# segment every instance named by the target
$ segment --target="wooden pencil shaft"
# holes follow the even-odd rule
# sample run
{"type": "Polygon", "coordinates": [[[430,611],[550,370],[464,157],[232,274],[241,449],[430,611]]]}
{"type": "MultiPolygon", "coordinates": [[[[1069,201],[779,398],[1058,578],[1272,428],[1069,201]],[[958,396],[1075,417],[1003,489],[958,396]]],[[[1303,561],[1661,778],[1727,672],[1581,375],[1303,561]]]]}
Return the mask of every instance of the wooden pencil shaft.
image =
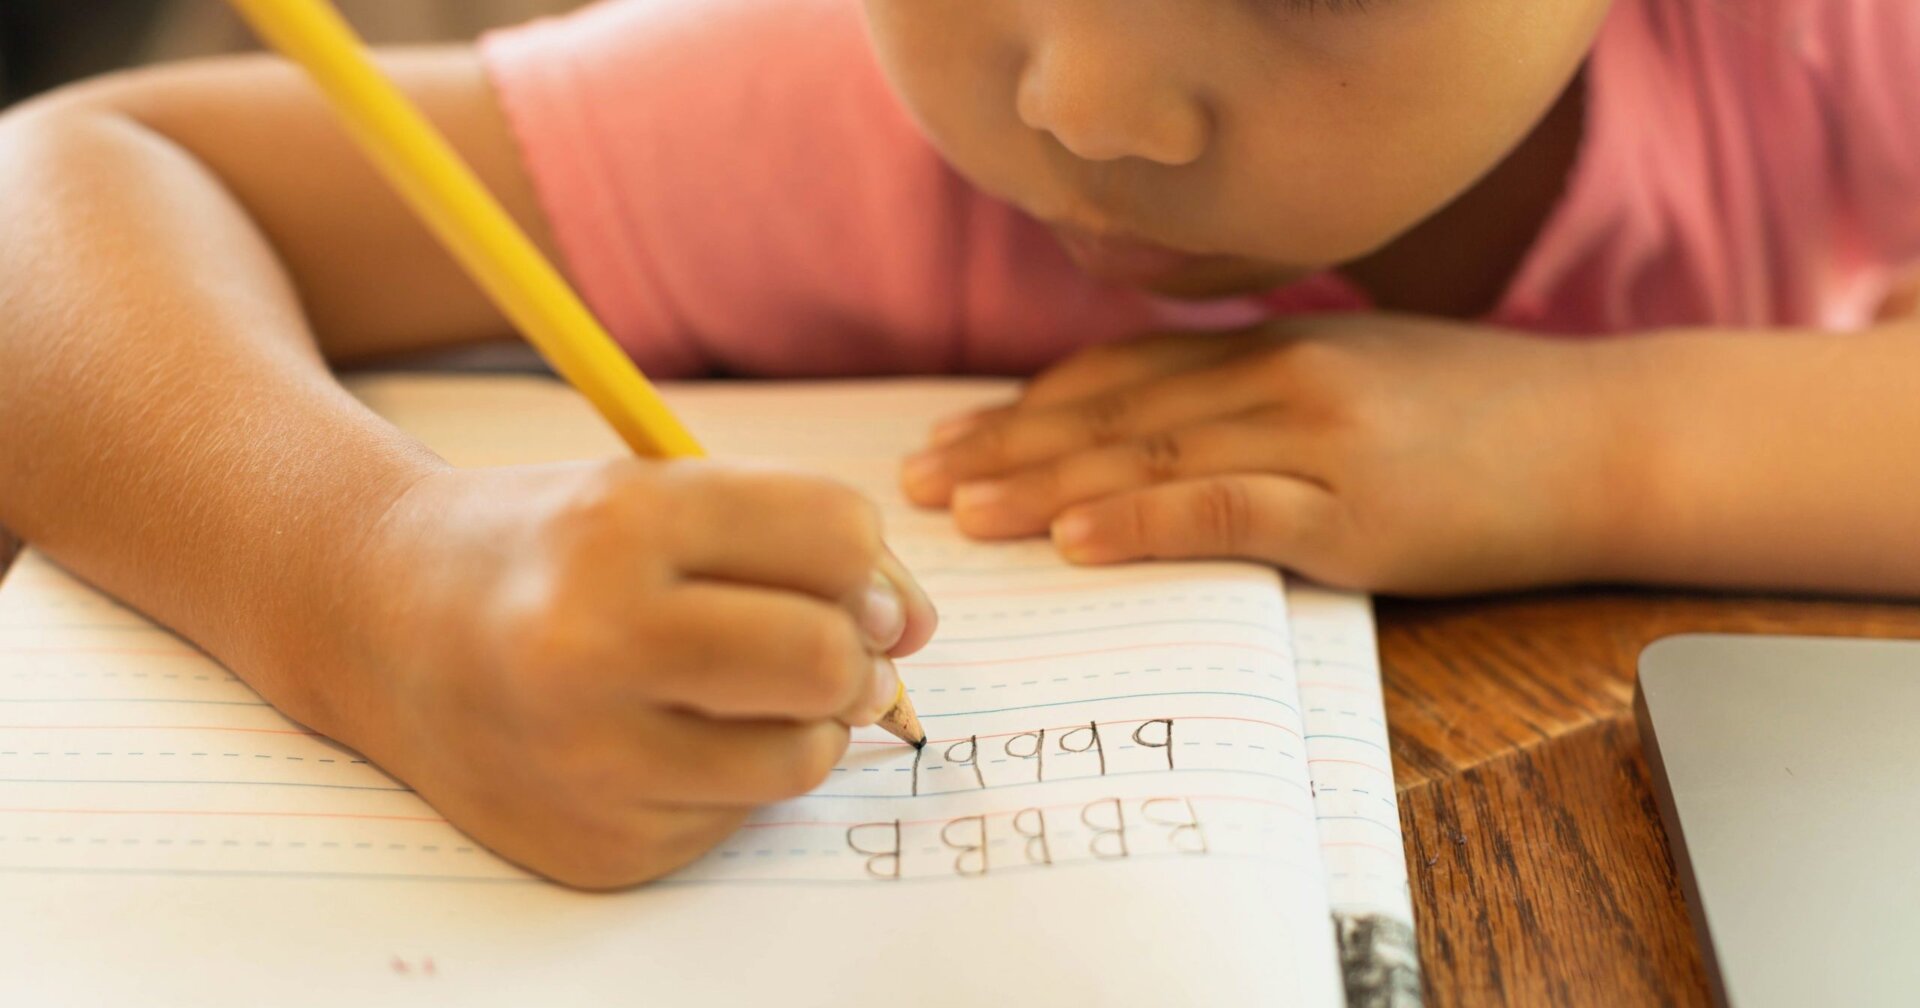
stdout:
{"type": "Polygon", "coordinates": [[[307,70],[349,130],[394,187],[521,332],[542,353],[562,377],[587,397],[636,453],[657,457],[698,457],[703,451],[630,359],[440,133],[375,66],[358,37],[326,0],[229,0],[269,45],[307,70]]]}

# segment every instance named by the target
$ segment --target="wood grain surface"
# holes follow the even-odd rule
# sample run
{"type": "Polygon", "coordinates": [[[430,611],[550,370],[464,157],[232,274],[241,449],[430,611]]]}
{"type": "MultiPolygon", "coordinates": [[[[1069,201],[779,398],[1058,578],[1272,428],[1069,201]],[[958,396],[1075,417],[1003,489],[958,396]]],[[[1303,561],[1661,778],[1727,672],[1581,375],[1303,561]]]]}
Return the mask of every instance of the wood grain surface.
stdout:
{"type": "Polygon", "coordinates": [[[1920,638],[1920,606],[1821,600],[1592,591],[1441,602],[1382,600],[1378,606],[1388,716],[1425,973],[1431,1005],[1690,1005],[1707,1003],[1706,979],[1649,784],[1630,707],[1638,652],[1658,637],[1695,630],[1920,638]]]}

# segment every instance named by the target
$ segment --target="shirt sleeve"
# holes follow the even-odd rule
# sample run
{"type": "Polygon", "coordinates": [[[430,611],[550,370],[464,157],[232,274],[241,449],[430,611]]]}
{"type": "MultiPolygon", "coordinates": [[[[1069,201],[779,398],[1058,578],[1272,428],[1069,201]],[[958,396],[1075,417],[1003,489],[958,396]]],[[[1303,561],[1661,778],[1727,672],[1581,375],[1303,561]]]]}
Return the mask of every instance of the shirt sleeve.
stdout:
{"type": "Polygon", "coordinates": [[[891,95],[868,46],[858,4],[845,0],[624,0],[486,37],[481,53],[572,278],[607,327],[648,373],[667,378],[719,373],[795,376],[949,370],[960,356],[961,279],[969,197],[891,95]]]}
{"type": "Polygon", "coordinates": [[[1833,155],[1854,226],[1871,256],[1887,267],[1908,267],[1920,263],[1920,4],[1912,0],[1824,0],[1815,5],[1813,14],[1824,22],[1817,33],[1818,59],[1832,117],[1833,155]]]}

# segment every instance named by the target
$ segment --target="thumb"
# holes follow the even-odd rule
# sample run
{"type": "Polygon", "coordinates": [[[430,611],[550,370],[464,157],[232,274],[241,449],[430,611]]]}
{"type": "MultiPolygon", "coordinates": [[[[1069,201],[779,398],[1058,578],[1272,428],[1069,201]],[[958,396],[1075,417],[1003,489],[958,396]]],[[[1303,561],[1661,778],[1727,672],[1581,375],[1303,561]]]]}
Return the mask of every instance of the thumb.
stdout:
{"type": "Polygon", "coordinates": [[[938,625],[937,613],[929,597],[891,549],[885,549],[877,565],[880,576],[892,586],[904,615],[904,628],[887,653],[894,657],[909,655],[919,650],[931,639],[938,625]]]}

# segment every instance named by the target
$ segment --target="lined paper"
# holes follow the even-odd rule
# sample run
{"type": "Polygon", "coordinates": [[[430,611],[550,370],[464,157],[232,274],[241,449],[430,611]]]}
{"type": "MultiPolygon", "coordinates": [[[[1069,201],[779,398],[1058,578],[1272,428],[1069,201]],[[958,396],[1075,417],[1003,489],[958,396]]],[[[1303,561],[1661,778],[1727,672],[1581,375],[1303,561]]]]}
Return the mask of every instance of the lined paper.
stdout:
{"type": "MultiPolygon", "coordinates": [[[[769,459],[834,473],[881,500],[892,545],[928,588],[944,618],[934,643],[900,665],[933,742],[921,753],[865,729],[820,790],[763,810],[713,854],[659,885],[612,897],[581,896],[535,880],[471,842],[378,767],[284,719],[216,663],[28,552],[0,593],[0,870],[24,897],[0,911],[7,969],[33,989],[79,991],[105,1000],[163,992],[198,1003],[331,1002],[343,990],[405,1003],[520,1003],[531,995],[592,998],[641,984],[660,1000],[771,997],[802,1004],[879,999],[910,984],[920,1002],[970,1004],[1013,994],[1079,1003],[1253,999],[1289,1004],[1340,1003],[1330,912],[1409,915],[1364,601],[1296,594],[1312,626],[1289,623],[1287,594],[1271,570],[1234,563],[1072,569],[1037,542],[984,547],[958,539],[945,516],[908,508],[892,489],[894,465],[932,418],[1005,392],[991,383],[674,388],[669,398],[718,455],[769,459]],[[752,950],[754,970],[725,969],[729,951],[752,950]],[[110,946],[122,970],[84,968],[110,946]]],[[[572,395],[532,379],[381,379],[359,386],[366,401],[465,466],[615,454],[619,447],[572,395]]]]}
{"type": "Polygon", "coordinates": [[[1354,1005],[1417,1005],[1423,997],[1408,874],[1402,846],[1374,625],[1366,599],[1289,579],[1287,589],[1307,753],[1322,852],[1349,1000],[1354,1005]]]}

